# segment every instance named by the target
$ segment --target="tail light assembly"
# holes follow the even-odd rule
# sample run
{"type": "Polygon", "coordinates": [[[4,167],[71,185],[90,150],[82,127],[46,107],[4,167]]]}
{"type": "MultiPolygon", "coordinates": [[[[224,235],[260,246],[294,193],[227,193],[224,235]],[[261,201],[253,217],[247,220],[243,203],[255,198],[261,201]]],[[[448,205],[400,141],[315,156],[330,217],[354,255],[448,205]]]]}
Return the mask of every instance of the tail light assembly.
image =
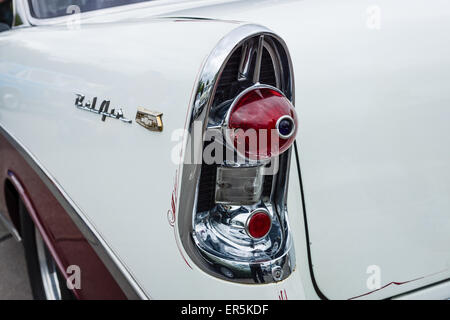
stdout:
{"type": "Polygon", "coordinates": [[[295,110],[292,104],[278,89],[266,85],[255,85],[245,90],[235,99],[230,108],[225,122],[223,135],[227,140],[230,146],[234,147],[239,154],[244,157],[253,160],[266,160],[278,156],[286,151],[292,144],[295,139],[297,128],[297,119],[295,110]],[[252,137],[255,141],[251,142],[252,137]]]}
{"type": "Polygon", "coordinates": [[[180,182],[177,221],[177,231],[185,250],[196,266],[215,277],[234,282],[256,284],[277,282],[286,279],[295,267],[295,255],[290,232],[286,202],[291,150],[298,128],[297,114],[293,106],[294,95],[293,91],[294,85],[291,60],[284,42],[269,30],[255,25],[244,25],[234,30],[219,43],[206,61],[200,76],[188,126],[188,135],[183,152],[183,162],[180,182]]]}

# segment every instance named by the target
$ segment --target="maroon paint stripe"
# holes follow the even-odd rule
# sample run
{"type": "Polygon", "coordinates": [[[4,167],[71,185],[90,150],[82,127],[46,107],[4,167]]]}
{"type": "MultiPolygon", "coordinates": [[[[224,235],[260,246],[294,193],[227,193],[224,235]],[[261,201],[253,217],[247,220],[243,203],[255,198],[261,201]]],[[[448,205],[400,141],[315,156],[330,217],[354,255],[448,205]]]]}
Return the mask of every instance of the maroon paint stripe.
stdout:
{"type": "MultiPolygon", "coordinates": [[[[47,247],[55,261],[61,274],[67,282],[68,278],[64,265],[59,256],[55,248],[53,243],[48,236],[43,225],[38,216],[32,202],[29,197],[27,193],[17,177],[12,171],[8,171],[8,175],[9,179],[15,187],[30,216],[43,239],[47,247]]],[[[77,299],[80,299],[80,296],[77,290],[71,290],[77,299]]]]}
{"type": "Polygon", "coordinates": [[[89,242],[83,235],[64,208],[37,173],[7,138],[4,134],[0,134],[0,211],[7,212],[4,181],[8,180],[14,185],[30,215],[55,261],[59,269],[66,279],[70,277],[64,272],[70,265],[78,265],[81,270],[81,289],[74,292],[75,297],[82,299],[126,299],[125,295],[107,268],[94,250],[89,242]]]}

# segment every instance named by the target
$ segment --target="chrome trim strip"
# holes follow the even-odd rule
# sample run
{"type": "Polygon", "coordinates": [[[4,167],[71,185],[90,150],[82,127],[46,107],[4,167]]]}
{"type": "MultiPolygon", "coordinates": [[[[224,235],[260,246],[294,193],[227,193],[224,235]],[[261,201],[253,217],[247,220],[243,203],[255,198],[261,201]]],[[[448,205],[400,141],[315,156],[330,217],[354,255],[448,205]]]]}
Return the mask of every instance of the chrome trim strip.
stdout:
{"type": "Polygon", "coordinates": [[[37,227],[35,227],[35,234],[36,248],[40,271],[42,283],[45,295],[48,300],[62,300],[61,292],[60,288],[60,284],[57,273],[57,268],[55,263],[50,253],[45,246],[44,241],[37,227]]]}
{"type": "Polygon", "coordinates": [[[16,1],[12,1],[12,7],[13,15],[13,19],[11,27],[12,29],[15,26],[16,22],[16,14],[17,14],[16,10],[17,12],[16,7],[16,1]]]}
{"type": "Polygon", "coordinates": [[[150,299],[136,281],[131,272],[109,246],[92,224],[87,217],[52,176],[30,151],[12,134],[0,124],[0,132],[13,146],[22,156],[28,164],[37,174],[64,209],[105,265],[128,299],[132,300],[143,299],[145,300],[150,299]]]}
{"type": "Polygon", "coordinates": [[[14,14],[14,21],[13,28],[15,28],[25,26],[30,26],[26,12],[26,9],[24,8],[23,1],[19,0],[13,0],[13,6],[15,11],[14,14]],[[16,25],[16,15],[18,15],[19,16],[22,23],[20,25],[16,25]]]}
{"type": "Polygon", "coordinates": [[[256,62],[255,69],[253,77],[253,82],[254,84],[259,83],[260,79],[261,68],[263,51],[264,47],[264,35],[261,35],[258,40],[258,44],[256,62]]]}

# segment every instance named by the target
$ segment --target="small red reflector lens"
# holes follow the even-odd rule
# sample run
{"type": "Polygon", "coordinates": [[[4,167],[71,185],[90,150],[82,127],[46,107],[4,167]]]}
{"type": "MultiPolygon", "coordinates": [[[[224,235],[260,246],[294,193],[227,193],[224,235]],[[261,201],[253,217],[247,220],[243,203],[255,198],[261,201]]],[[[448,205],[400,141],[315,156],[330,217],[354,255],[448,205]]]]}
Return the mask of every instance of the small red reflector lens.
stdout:
{"type": "Polygon", "coordinates": [[[249,91],[240,97],[233,103],[228,122],[229,135],[230,141],[237,150],[247,158],[254,160],[261,160],[276,156],[286,151],[292,144],[295,139],[297,131],[297,116],[294,108],[290,101],[281,93],[273,89],[265,87],[260,87],[249,91]]]}
{"type": "Polygon", "coordinates": [[[272,224],[272,220],[268,212],[264,211],[255,211],[250,217],[247,223],[247,229],[248,233],[252,238],[259,239],[265,237],[269,232],[271,228],[272,224]]]}

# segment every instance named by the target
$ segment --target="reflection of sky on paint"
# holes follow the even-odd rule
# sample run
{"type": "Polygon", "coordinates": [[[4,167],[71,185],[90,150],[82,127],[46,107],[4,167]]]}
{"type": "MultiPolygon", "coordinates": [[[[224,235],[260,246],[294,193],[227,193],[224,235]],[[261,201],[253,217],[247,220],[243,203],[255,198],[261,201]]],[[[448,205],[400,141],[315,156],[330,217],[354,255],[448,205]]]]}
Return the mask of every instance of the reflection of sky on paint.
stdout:
{"type": "Polygon", "coordinates": [[[23,65],[15,63],[13,63],[5,61],[0,61],[0,74],[5,75],[13,76],[17,76],[27,68],[23,66],[23,65]]]}
{"type": "MultiPolygon", "coordinates": [[[[152,29],[148,35],[143,34],[144,27],[150,23],[139,23],[135,24],[121,23],[110,25],[97,24],[89,25],[82,24],[79,30],[70,30],[63,26],[57,26],[41,31],[35,41],[31,38],[21,42],[21,46],[44,55],[48,61],[58,61],[64,63],[76,63],[112,71],[134,75],[138,74],[146,69],[141,65],[134,62],[151,60],[153,65],[164,65],[167,72],[175,72],[183,76],[185,72],[192,69],[192,67],[177,63],[185,50],[192,50],[196,45],[194,35],[198,34],[198,41],[202,40],[203,35],[199,32],[199,24],[184,24],[182,30],[193,40],[184,42],[180,33],[180,26],[174,22],[160,22],[148,29],[152,29]],[[48,43],[57,43],[65,45],[48,46],[48,43]],[[161,37],[158,33],[164,33],[166,37],[161,37]],[[127,39],[125,43],[116,39],[127,39]],[[104,53],[103,48],[109,51],[104,53]],[[57,47],[57,52],[52,51],[57,47]],[[89,48],[97,48],[96,51],[89,48]],[[95,37],[91,35],[95,32],[95,37]],[[127,65],[126,69],[122,65],[127,65]]],[[[216,29],[229,29],[221,24],[217,24],[216,29]]],[[[194,61],[197,67],[199,61],[194,61]]],[[[212,37],[211,33],[207,35],[212,37]]]]}
{"type": "MultiPolygon", "coordinates": [[[[54,87],[66,87],[70,86],[71,88],[75,87],[80,86],[86,83],[86,80],[63,73],[52,71],[47,70],[39,68],[30,68],[29,66],[16,63],[7,62],[3,61],[4,62],[0,62],[0,75],[7,75],[17,80],[23,80],[41,85],[51,85],[54,87]]],[[[3,82],[0,78],[0,83],[3,82]]]]}

